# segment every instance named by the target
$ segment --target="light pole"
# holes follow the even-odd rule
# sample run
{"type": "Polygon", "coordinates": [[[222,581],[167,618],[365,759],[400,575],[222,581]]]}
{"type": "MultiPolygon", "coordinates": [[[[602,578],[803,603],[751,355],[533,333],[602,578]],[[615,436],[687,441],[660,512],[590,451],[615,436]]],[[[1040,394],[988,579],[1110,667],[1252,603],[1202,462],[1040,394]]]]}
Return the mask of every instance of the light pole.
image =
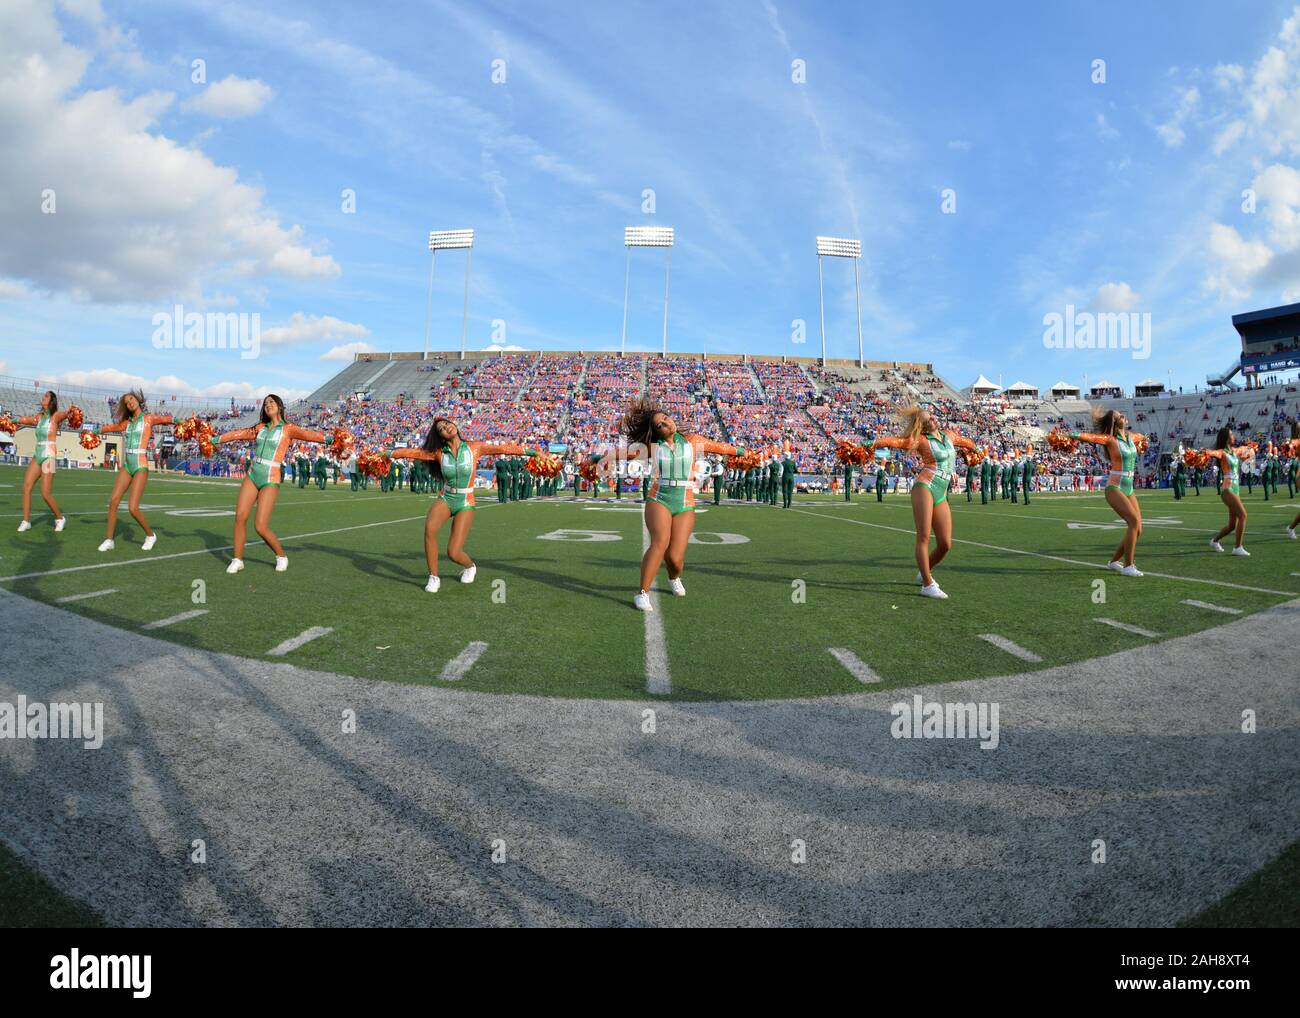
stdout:
{"type": "Polygon", "coordinates": [[[461,344],[461,360],[465,357],[469,287],[474,237],[474,229],[430,231],[428,244],[431,255],[431,264],[426,311],[426,321],[423,359],[428,358],[434,271],[437,250],[466,249],[467,254],[461,344]]]}
{"type": "Polygon", "coordinates": [[[625,355],[628,307],[628,288],[630,276],[630,255],[632,247],[666,248],[664,313],[663,318],[663,352],[666,357],[667,341],[671,252],[675,239],[675,230],[670,227],[634,227],[630,226],[625,228],[625,246],[627,250],[627,267],[625,273],[625,288],[623,312],[623,324],[620,354],[625,355]]]}
{"type": "Polygon", "coordinates": [[[821,315],[822,350],[822,366],[826,365],[826,345],[822,257],[841,257],[854,259],[855,300],[857,315],[857,327],[859,354],[858,366],[863,367],[863,343],[861,317],[859,272],[858,263],[861,257],[861,244],[860,240],[818,236],[816,241],[819,269],[819,299],[821,315]]]}

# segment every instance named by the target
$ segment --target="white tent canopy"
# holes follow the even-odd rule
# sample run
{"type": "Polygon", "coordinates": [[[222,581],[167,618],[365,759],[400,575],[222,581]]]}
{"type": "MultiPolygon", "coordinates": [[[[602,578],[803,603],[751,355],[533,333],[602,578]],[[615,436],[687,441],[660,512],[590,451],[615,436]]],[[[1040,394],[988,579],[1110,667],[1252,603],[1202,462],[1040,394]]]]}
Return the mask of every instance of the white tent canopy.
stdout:
{"type": "Polygon", "coordinates": [[[1079,387],[1063,381],[1059,381],[1051,387],[1050,392],[1053,396],[1078,396],[1081,391],[1079,387]]]}
{"type": "Polygon", "coordinates": [[[1007,394],[1021,394],[1037,396],[1039,391],[1037,387],[1029,384],[1022,381],[1018,381],[1004,390],[1007,394]]]}
{"type": "Polygon", "coordinates": [[[970,392],[983,393],[992,393],[1000,387],[981,374],[979,377],[969,388],[970,392]]]}

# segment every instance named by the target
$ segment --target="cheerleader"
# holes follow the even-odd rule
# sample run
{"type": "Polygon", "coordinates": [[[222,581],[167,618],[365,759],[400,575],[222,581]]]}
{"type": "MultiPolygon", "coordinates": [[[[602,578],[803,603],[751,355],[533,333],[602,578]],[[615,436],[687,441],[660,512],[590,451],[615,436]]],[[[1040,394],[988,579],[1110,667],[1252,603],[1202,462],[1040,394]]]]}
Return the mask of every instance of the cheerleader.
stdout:
{"type": "Polygon", "coordinates": [[[288,560],[283,548],[270,526],[270,521],[277,499],[284,473],[284,459],[290,443],[299,441],[320,444],[328,443],[330,439],[322,432],[305,429],[284,420],[284,403],[278,395],[270,394],[264,399],[260,413],[260,422],[251,429],[239,429],[213,436],[213,446],[240,441],[253,442],[253,453],[237,496],[234,536],[234,556],[226,571],[233,575],[244,568],[243,556],[248,516],[256,504],[255,531],[272,550],[276,557],[275,572],[287,571],[288,560]]]}
{"type": "Polygon", "coordinates": [[[940,429],[938,420],[930,410],[914,406],[903,410],[904,432],[901,437],[877,437],[870,447],[872,457],[878,447],[918,453],[922,463],[910,491],[916,531],[915,556],[919,571],[916,580],[921,586],[921,595],[943,600],[948,597],[933,578],[932,571],[950,551],[952,543],[952,520],[948,495],[953,475],[957,449],[976,451],[975,443],[953,431],[940,429]],[[930,553],[929,542],[932,531],[937,545],[930,553]]]}
{"type": "Polygon", "coordinates": [[[141,549],[150,552],[156,543],[156,536],[140,509],[140,502],[148,480],[149,468],[146,455],[152,427],[173,424],[173,416],[147,413],[143,392],[138,389],[122,394],[114,412],[115,422],[98,429],[97,434],[125,433],[125,446],[121,470],[117,474],[107,507],[107,527],[106,538],[97,549],[101,552],[111,551],[115,546],[114,535],[120,501],[129,488],[128,507],[130,514],[141,527],[146,536],[141,549]]]}
{"type": "Polygon", "coordinates": [[[1208,543],[1215,552],[1225,551],[1220,542],[1222,538],[1235,531],[1235,546],[1232,552],[1234,556],[1248,557],[1250,553],[1244,547],[1244,535],[1247,519],[1247,513],[1239,491],[1240,472],[1243,461],[1254,460],[1254,450],[1249,446],[1235,446],[1235,437],[1230,428],[1224,426],[1217,434],[1215,448],[1205,450],[1207,455],[1218,462],[1222,479],[1219,494],[1229,512],[1228,522],[1208,543]]]}
{"type": "Polygon", "coordinates": [[[63,532],[66,520],[53,496],[52,487],[57,455],[57,439],[60,427],[71,411],[59,411],[57,395],[52,391],[46,391],[42,397],[41,414],[18,418],[15,424],[35,427],[35,445],[34,454],[26,469],[23,480],[22,505],[23,518],[17,529],[19,533],[30,530],[31,493],[39,474],[41,495],[54,516],[54,532],[63,532]]]}
{"type": "Polygon", "coordinates": [[[472,583],[476,575],[476,565],[463,549],[472,525],[475,506],[474,471],[480,458],[487,456],[537,456],[540,450],[527,448],[518,443],[471,442],[463,438],[457,425],[448,418],[436,416],[420,449],[397,449],[391,453],[392,458],[424,461],[429,464],[433,478],[442,482],[442,492],[432,505],[425,520],[424,544],[429,573],[425,591],[436,594],[440,588],[438,569],[438,534],[443,524],[451,519],[451,530],[446,552],[448,558],[463,568],[459,578],[462,583],[472,583]]]}
{"type": "Polygon", "coordinates": [[[1132,488],[1139,444],[1145,444],[1144,436],[1128,431],[1128,421],[1119,410],[1094,410],[1092,416],[1095,432],[1072,432],[1067,434],[1070,439],[1100,446],[1106,450],[1110,461],[1110,469],[1104,495],[1108,503],[1126,524],[1126,535],[1106,567],[1128,577],[1139,577],[1143,575],[1134,564],[1136,545],[1142,533],[1142,510],[1132,488]]]}
{"type": "MultiPolygon", "coordinates": [[[[1291,429],[1291,439],[1289,443],[1290,460],[1287,470],[1287,474],[1290,497],[1294,496],[1297,480],[1297,476],[1300,472],[1297,467],[1300,462],[1300,422],[1293,422],[1291,429]]],[[[1297,539],[1297,528],[1300,528],[1300,512],[1287,528],[1287,537],[1293,540],[1297,539]]]]}
{"type": "Polygon", "coordinates": [[[639,397],[633,401],[623,417],[622,430],[629,442],[640,444],[650,451],[650,477],[643,518],[651,540],[641,562],[639,591],[634,598],[634,607],[647,612],[654,610],[648,592],[662,562],[667,564],[670,590],[676,596],[686,596],[681,578],[687,545],[695,524],[695,474],[708,454],[731,456],[743,454],[743,448],[712,441],[696,434],[681,435],[671,417],[660,410],[650,397],[639,397]]]}

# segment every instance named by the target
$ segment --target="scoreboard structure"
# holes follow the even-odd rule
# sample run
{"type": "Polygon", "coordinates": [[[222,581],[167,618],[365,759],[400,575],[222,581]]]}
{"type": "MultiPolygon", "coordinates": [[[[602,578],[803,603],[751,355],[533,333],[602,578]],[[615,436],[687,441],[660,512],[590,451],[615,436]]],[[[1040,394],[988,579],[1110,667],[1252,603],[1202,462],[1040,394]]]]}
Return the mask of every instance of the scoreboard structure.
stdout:
{"type": "Polygon", "coordinates": [[[1242,345],[1240,371],[1247,376],[1257,374],[1300,369],[1300,302],[1282,306],[1234,315],[1232,322],[1240,337],[1242,345]]]}

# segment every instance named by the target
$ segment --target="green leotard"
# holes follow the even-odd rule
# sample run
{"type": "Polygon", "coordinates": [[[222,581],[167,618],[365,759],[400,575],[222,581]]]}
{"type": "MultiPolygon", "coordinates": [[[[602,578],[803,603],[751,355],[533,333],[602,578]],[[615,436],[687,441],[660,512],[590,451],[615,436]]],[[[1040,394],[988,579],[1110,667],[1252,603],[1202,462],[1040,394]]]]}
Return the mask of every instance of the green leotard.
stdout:
{"type": "Polygon", "coordinates": [[[49,437],[51,422],[51,416],[47,411],[41,414],[35,429],[35,462],[39,465],[55,459],[57,451],[55,444],[49,437]]]}
{"type": "MultiPolygon", "coordinates": [[[[1120,453],[1121,461],[1121,467],[1119,473],[1119,485],[1107,483],[1107,488],[1116,488],[1127,497],[1134,494],[1133,482],[1137,453],[1136,445],[1126,432],[1123,440],[1116,435],[1115,440],[1120,453]]],[[[1116,472],[1113,468],[1108,478],[1114,476],[1116,472]]]]}
{"type": "Polygon", "coordinates": [[[693,445],[679,433],[674,435],[672,442],[656,441],[654,445],[654,471],[649,500],[665,506],[673,516],[695,509],[695,493],[693,476],[695,452],[693,445]]]}
{"type": "Polygon", "coordinates": [[[277,455],[284,426],[282,422],[273,426],[263,426],[257,433],[254,443],[254,451],[249,463],[247,476],[258,489],[269,486],[279,487],[283,469],[277,455]],[[276,480],[271,480],[273,470],[276,480]]]}
{"type": "Polygon", "coordinates": [[[131,419],[124,434],[124,448],[123,466],[128,475],[133,475],[141,469],[149,469],[142,437],[145,425],[145,414],[141,412],[131,419]]]}
{"type": "Polygon", "coordinates": [[[1239,495],[1240,465],[1240,460],[1231,450],[1225,449],[1225,454],[1229,469],[1223,479],[1227,484],[1227,489],[1231,494],[1239,495]]]}
{"type": "Polygon", "coordinates": [[[933,466],[926,466],[922,469],[933,471],[933,478],[928,481],[917,481],[918,485],[930,491],[935,505],[946,502],[953,475],[956,452],[955,446],[945,432],[924,435],[928,442],[935,461],[933,466]]]}
{"type": "Polygon", "coordinates": [[[469,443],[463,440],[454,458],[448,447],[441,451],[440,463],[443,480],[443,489],[440,498],[448,507],[453,516],[463,511],[473,511],[475,507],[474,494],[475,460],[469,443]]]}

